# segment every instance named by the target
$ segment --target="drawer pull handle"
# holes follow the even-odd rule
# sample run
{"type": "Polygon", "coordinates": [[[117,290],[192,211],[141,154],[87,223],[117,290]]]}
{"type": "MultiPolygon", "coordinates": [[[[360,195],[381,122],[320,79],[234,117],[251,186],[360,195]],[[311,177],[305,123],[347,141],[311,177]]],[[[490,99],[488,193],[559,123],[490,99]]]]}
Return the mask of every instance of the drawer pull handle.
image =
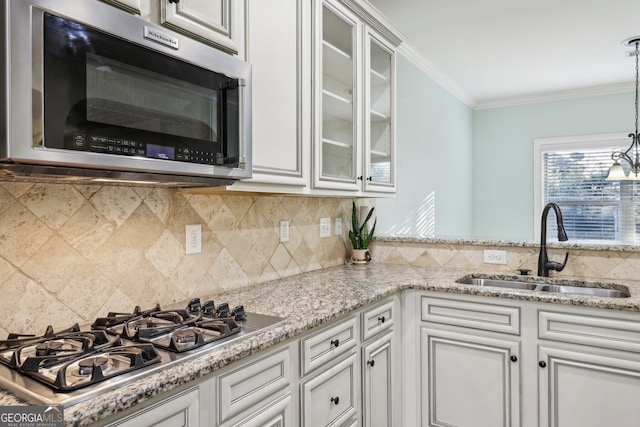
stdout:
{"type": "Polygon", "coordinates": [[[340,404],[339,403],[339,397],[337,396],[335,397],[331,397],[331,402],[332,402],[336,405],[340,404]]]}
{"type": "Polygon", "coordinates": [[[513,355],[510,358],[510,360],[513,362],[517,362],[518,359],[517,356],[513,355]]]}
{"type": "Polygon", "coordinates": [[[337,338],[336,340],[332,340],[330,343],[332,346],[337,347],[339,346],[339,341],[337,338]]]}
{"type": "Polygon", "coordinates": [[[372,367],[374,366],[375,362],[376,361],[372,359],[372,360],[367,361],[367,364],[372,367]]]}
{"type": "Polygon", "coordinates": [[[385,318],[384,316],[380,316],[382,317],[378,317],[378,321],[382,323],[384,323],[386,319],[385,318]]]}
{"type": "Polygon", "coordinates": [[[545,368],[547,366],[546,362],[542,361],[541,362],[540,360],[539,365],[541,368],[545,368]]]}

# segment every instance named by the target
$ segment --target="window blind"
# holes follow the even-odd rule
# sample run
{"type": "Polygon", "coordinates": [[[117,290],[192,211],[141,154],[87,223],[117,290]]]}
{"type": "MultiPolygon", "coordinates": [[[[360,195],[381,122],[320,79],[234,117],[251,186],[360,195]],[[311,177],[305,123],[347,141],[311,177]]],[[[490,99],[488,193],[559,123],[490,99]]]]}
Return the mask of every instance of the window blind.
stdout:
{"type": "MultiPolygon", "coordinates": [[[[577,240],[612,243],[637,243],[639,208],[640,197],[639,190],[640,186],[633,181],[613,182],[604,181],[612,163],[611,154],[618,146],[585,151],[571,150],[555,150],[542,152],[543,203],[554,202],[561,207],[565,228],[570,240],[577,240]]],[[[556,221],[548,221],[552,233],[556,221]]]]}

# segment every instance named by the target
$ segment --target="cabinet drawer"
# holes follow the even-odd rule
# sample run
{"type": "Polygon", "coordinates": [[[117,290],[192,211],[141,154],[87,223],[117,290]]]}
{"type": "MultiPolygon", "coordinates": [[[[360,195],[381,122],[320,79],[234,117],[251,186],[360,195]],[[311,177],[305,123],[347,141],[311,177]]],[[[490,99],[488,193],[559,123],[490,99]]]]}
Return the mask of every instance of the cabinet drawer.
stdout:
{"type": "Polygon", "coordinates": [[[290,360],[289,347],[278,352],[243,365],[232,371],[217,378],[218,398],[218,423],[222,423],[233,416],[266,398],[271,397],[278,391],[286,387],[291,383],[290,360]]]}
{"type": "Polygon", "coordinates": [[[362,332],[363,342],[380,332],[385,331],[392,327],[394,323],[395,313],[395,299],[392,299],[381,305],[372,308],[366,311],[362,315],[362,332]]]}
{"type": "Polygon", "coordinates": [[[339,425],[356,414],[356,355],[354,352],[346,359],[313,378],[302,385],[302,418],[304,427],[321,427],[331,425],[339,425]]]}
{"type": "Polygon", "coordinates": [[[199,392],[197,388],[194,388],[166,399],[156,404],[141,410],[130,416],[109,425],[109,427],[138,427],[149,426],[172,427],[198,426],[198,412],[199,392]]]}
{"type": "Polygon", "coordinates": [[[241,421],[233,425],[232,427],[288,427],[293,425],[292,418],[292,396],[290,392],[288,394],[265,406],[241,421]]]}
{"type": "Polygon", "coordinates": [[[449,299],[423,296],[421,302],[421,317],[422,321],[433,322],[497,332],[520,335],[520,308],[514,307],[484,303],[479,303],[449,299]]]}
{"type": "Polygon", "coordinates": [[[305,375],[321,365],[330,361],[353,348],[356,344],[356,318],[352,317],[333,326],[325,328],[319,332],[301,340],[301,350],[302,374],[305,375]]]}
{"type": "Polygon", "coordinates": [[[570,314],[548,311],[538,311],[538,330],[539,338],[614,349],[635,352],[640,352],[640,322],[601,316],[570,314]]]}

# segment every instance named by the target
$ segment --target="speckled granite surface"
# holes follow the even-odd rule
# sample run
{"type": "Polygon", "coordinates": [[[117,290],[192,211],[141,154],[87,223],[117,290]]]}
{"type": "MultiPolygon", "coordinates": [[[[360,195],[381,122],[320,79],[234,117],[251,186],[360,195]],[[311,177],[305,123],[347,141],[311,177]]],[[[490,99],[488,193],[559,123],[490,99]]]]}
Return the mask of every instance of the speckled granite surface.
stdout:
{"type": "MultiPolygon", "coordinates": [[[[158,394],[191,381],[254,353],[301,334],[312,328],[330,321],[398,291],[410,288],[455,293],[470,294],[617,310],[640,311],[640,284],[629,282],[618,282],[618,288],[627,288],[632,297],[623,299],[603,298],[521,290],[481,287],[457,284],[455,280],[471,272],[465,270],[422,268],[413,266],[369,263],[369,265],[336,267],[298,275],[226,294],[210,295],[215,300],[227,300],[232,305],[243,303],[247,311],[268,314],[287,318],[288,324],[265,333],[213,351],[195,359],[147,377],[131,385],[103,395],[99,398],[77,404],[65,409],[65,424],[71,426],[84,426],[134,405],[158,394]]],[[[0,391],[0,405],[25,404],[7,393],[0,391]]],[[[582,286],[603,287],[603,282],[579,280],[582,286]]]]}
{"type": "MultiPolygon", "coordinates": [[[[391,236],[377,235],[373,241],[388,242],[415,243],[432,244],[446,244],[472,246],[509,247],[536,248],[540,246],[537,242],[516,241],[508,240],[488,240],[474,239],[426,237],[396,236],[391,236]]],[[[547,247],[578,250],[595,251],[630,252],[640,252],[640,246],[631,244],[624,245],[598,244],[593,244],[580,242],[578,243],[570,241],[564,242],[556,242],[552,241],[547,243],[547,247]]]]}

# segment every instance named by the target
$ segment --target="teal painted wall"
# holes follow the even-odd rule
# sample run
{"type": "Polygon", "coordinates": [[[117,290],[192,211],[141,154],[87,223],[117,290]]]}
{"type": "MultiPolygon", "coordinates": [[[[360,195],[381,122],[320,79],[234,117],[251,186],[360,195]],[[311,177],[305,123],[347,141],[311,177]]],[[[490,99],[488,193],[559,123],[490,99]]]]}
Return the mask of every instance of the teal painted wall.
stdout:
{"type": "Polygon", "coordinates": [[[540,237],[532,235],[539,213],[534,212],[533,175],[533,140],[539,138],[631,132],[634,124],[633,93],[614,94],[499,108],[475,110],[460,101],[404,56],[399,54],[397,64],[397,194],[395,199],[377,199],[378,234],[426,237],[453,237],[526,241],[537,241],[540,237]]]}
{"type": "Polygon", "coordinates": [[[397,114],[396,136],[397,194],[394,199],[380,199],[376,200],[377,212],[377,234],[408,236],[468,237],[472,236],[473,208],[472,164],[473,110],[455,97],[402,55],[398,55],[396,96],[397,114]]]}
{"type": "Polygon", "coordinates": [[[533,175],[533,140],[538,138],[628,132],[634,129],[633,93],[624,93],[526,105],[475,111],[473,121],[473,237],[483,239],[520,240],[537,241],[539,236],[533,236],[534,224],[540,214],[534,212],[533,175]]]}

